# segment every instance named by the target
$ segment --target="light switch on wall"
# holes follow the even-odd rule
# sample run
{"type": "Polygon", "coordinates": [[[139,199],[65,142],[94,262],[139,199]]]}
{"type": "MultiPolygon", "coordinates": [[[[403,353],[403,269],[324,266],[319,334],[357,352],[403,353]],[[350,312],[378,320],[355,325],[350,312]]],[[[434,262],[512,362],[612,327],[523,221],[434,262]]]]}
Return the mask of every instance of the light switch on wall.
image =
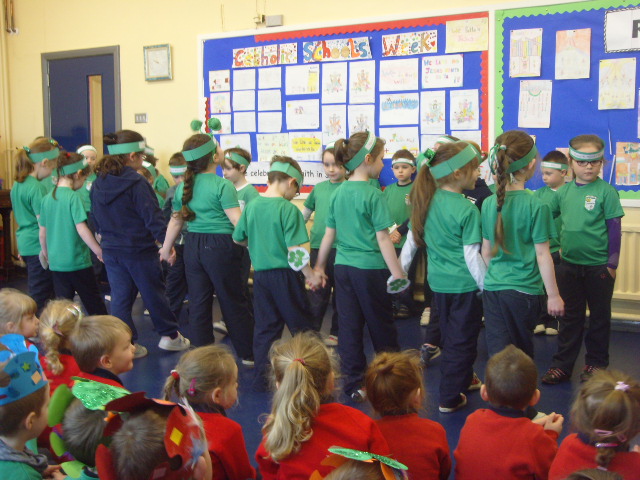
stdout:
{"type": "Polygon", "coordinates": [[[146,123],[148,122],[148,118],[146,113],[138,113],[136,114],[135,115],[135,123],[146,123]]]}

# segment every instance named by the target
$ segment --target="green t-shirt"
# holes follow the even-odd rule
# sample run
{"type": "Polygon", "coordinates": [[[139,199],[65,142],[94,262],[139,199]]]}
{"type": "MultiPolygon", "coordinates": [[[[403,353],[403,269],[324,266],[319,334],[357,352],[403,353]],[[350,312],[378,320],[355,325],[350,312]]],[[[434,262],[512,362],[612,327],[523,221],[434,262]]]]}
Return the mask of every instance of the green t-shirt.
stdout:
{"type": "Polygon", "coordinates": [[[445,293],[463,293],[475,291],[479,288],[470,273],[464,257],[464,246],[482,243],[480,214],[476,206],[470,202],[461,194],[440,189],[437,189],[429,208],[425,226],[425,241],[427,245],[428,271],[428,284],[434,292],[445,293]]]}
{"type": "Polygon", "coordinates": [[[91,204],[90,193],[92,185],[96,178],[97,177],[95,173],[91,173],[87,178],[84,183],[82,187],[75,192],[81,199],[83,203],[86,212],[90,212],[91,208],[91,204]]]}
{"type": "Polygon", "coordinates": [[[598,178],[593,182],[585,185],[579,186],[573,181],[558,189],[551,207],[553,216],[561,214],[562,220],[562,227],[561,246],[563,259],[571,263],[581,265],[606,265],[608,261],[608,231],[605,220],[625,216],[620,201],[618,191],[602,179],[598,178]]]}
{"type": "MultiPolygon", "coordinates": [[[[534,192],[534,196],[539,199],[542,203],[551,207],[553,199],[556,194],[556,190],[551,189],[548,185],[539,189],[534,192]]],[[[552,253],[557,252],[560,248],[560,240],[562,228],[562,222],[561,217],[559,214],[554,220],[555,225],[558,237],[550,240],[550,252],[552,253]]]]}
{"type": "Polygon", "coordinates": [[[157,175],[154,180],[153,185],[153,189],[157,192],[161,194],[165,194],[166,192],[170,187],[170,186],[166,178],[156,170],[157,174],[157,175]]]}
{"type": "Polygon", "coordinates": [[[233,239],[239,242],[248,241],[248,248],[252,264],[255,271],[289,268],[288,257],[288,248],[306,243],[309,239],[304,220],[301,211],[289,201],[281,197],[270,197],[258,196],[248,204],[242,214],[233,234],[233,239]]]}
{"type": "Polygon", "coordinates": [[[162,209],[164,208],[165,200],[157,191],[154,191],[156,198],[158,201],[159,208],[162,209]]]}
{"type": "MultiPolygon", "coordinates": [[[[188,205],[196,215],[195,219],[188,223],[188,231],[196,233],[208,233],[229,234],[233,233],[233,225],[227,216],[224,210],[239,206],[236,190],[231,182],[218,176],[214,173],[202,173],[196,175],[193,190],[193,196],[188,205]]],[[[182,207],[182,201],[184,186],[184,181],[178,187],[173,199],[173,211],[179,211],[182,207]]]]}
{"type": "MultiPolygon", "coordinates": [[[[504,229],[504,242],[508,254],[501,247],[489,264],[484,286],[487,291],[516,290],[533,295],[543,295],[544,288],[537,262],[535,244],[544,243],[557,236],[549,208],[533,195],[530,191],[506,191],[502,213],[504,229]]],[[[483,238],[488,239],[493,247],[497,217],[497,196],[493,195],[485,200],[481,214],[483,238]]]]}
{"type": "Polygon", "coordinates": [[[0,460],[0,470],[3,479],[20,480],[42,480],[42,475],[35,469],[29,465],[23,463],[10,461],[0,460]]]}
{"type": "Polygon", "coordinates": [[[380,190],[382,189],[379,179],[369,179],[368,182],[370,185],[380,190]]]}
{"type": "MultiPolygon", "coordinates": [[[[303,204],[305,207],[315,212],[312,227],[310,233],[310,246],[315,249],[319,249],[326,230],[326,219],[329,213],[330,198],[333,193],[343,182],[334,183],[328,180],[316,184],[303,204]]],[[[333,248],[337,246],[337,241],[334,241],[333,248]]]]}
{"type": "Polygon", "coordinates": [[[384,230],[394,224],[382,191],[372,186],[369,182],[359,181],[346,181],[333,194],[330,199],[330,207],[326,222],[327,226],[336,230],[338,240],[336,260],[336,264],[348,265],[362,269],[387,269],[377,241],[376,232],[384,230]]]}
{"type": "Polygon", "coordinates": [[[14,217],[18,225],[16,235],[19,254],[23,256],[27,256],[38,255],[41,250],[39,240],[39,227],[37,218],[40,214],[42,199],[47,193],[44,185],[33,176],[29,175],[22,183],[15,182],[11,190],[10,195],[14,217]]]}
{"type": "Polygon", "coordinates": [[[239,204],[242,212],[247,204],[253,199],[260,196],[260,194],[256,188],[250,183],[247,183],[241,187],[237,191],[237,195],[239,204]]]}
{"type": "MultiPolygon", "coordinates": [[[[411,211],[409,203],[409,196],[414,182],[400,186],[397,182],[386,186],[383,192],[389,208],[393,221],[397,226],[401,226],[410,216],[411,211]]],[[[394,245],[396,249],[401,249],[406,241],[406,236],[401,239],[399,244],[394,245]]]]}
{"type": "Polygon", "coordinates": [[[46,192],[47,193],[52,192],[55,187],[57,181],[57,177],[56,177],[52,174],[49,175],[41,180],[40,181],[45,188],[46,192]]]}
{"type": "Polygon", "coordinates": [[[53,192],[46,195],[43,199],[39,221],[41,226],[46,227],[46,239],[49,262],[50,271],[68,272],[81,270],[91,266],[90,250],[77,232],[76,225],[86,221],[87,217],[85,209],[79,196],[70,187],[58,187],[55,192],[57,198],[53,199],[53,192]]]}

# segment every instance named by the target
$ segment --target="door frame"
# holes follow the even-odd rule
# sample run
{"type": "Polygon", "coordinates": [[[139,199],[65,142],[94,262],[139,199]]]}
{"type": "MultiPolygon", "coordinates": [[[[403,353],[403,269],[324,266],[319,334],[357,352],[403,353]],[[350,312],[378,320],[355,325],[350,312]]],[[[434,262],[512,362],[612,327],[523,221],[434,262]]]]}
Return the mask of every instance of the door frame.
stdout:
{"type": "Polygon", "coordinates": [[[42,81],[44,108],[44,128],[45,136],[51,137],[51,116],[50,99],[49,76],[49,62],[55,60],[86,57],[104,55],[111,55],[113,59],[114,83],[115,121],[115,131],[120,130],[122,123],[120,71],[120,64],[119,45],[112,46],[44,53],[41,53],[42,81]]]}

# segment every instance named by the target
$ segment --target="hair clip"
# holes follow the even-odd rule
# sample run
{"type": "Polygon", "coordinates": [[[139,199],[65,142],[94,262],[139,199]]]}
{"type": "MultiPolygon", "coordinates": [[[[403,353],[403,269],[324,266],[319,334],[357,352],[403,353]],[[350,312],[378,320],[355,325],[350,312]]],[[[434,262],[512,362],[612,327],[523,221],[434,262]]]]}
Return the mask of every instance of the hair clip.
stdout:
{"type": "Polygon", "coordinates": [[[301,363],[304,366],[306,366],[306,363],[303,358],[296,358],[292,361],[296,362],[296,361],[301,363]]]}
{"type": "Polygon", "coordinates": [[[79,319],[82,318],[82,312],[79,306],[75,304],[73,304],[68,307],[67,308],[68,313],[69,312],[79,319]]]}
{"type": "Polygon", "coordinates": [[[595,446],[597,448],[616,448],[620,445],[617,443],[596,443],[595,446]]]}
{"type": "Polygon", "coordinates": [[[595,429],[594,432],[597,436],[602,437],[614,436],[613,435],[613,431],[603,430],[599,429],[595,429]]]}
{"type": "Polygon", "coordinates": [[[180,379],[180,375],[178,371],[174,369],[173,368],[170,373],[172,377],[176,380],[178,380],[180,379]]]}
{"type": "Polygon", "coordinates": [[[631,387],[627,384],[621,381],[617,381],[619,382],[616,382],[616,387],[615,385],[614,390],[620,390],[618,391],[628,392],[630,388],[631,387]]]}
{"type": "Polygon", "coordinates": [[[22,148],[27,154],[31,153],[31,151],[29,147],[27,146],[23,146],[22,148]]]}
{"type": "Polygon", "coordinates": [[[196,380],[197,379],[193,378],[190,383],[190,384],[189,388],[187,392],[190,396],[194,396],[196,394],[195,383],[196,385],[196,380]]]}
{"type": "Polygon", "coordinates": [[[61,337],[63,336],[63,333],[60,331],[58,322],[57,321],[53,323],[52,328],[53,332],[57,335],[61,337]]]}

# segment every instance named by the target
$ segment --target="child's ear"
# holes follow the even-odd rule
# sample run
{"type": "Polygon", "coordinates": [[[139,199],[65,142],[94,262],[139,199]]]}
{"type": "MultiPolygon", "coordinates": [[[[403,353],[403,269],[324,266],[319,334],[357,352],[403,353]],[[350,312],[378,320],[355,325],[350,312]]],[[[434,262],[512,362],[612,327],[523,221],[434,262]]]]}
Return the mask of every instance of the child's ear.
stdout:
{"type": "Polygon", "coordinates": [[[240,165],[240,171],[242,174],[246,174],[247,168],[248,167],[244,165],[240,165]]]}
{"type": "Polygon", "coordinates": [[[218,387],[216,387],[211,393],[211,398],[214,403],[219,404],[221,403],[222,399],[222,388],[218,387]]]}
{"type": "Polygon", "coordinates": [[[530,401],[529,402],[529,406],[534,406],[539,402],[541,394],[539,390],[540,389],[536,389],[530,401]]]}
{"type": "Polygon", "coordinates": [[[23,425],[25,429],[30,430],[32,428],[36,418],[37,418],[37,413],[33,411],[32,410],[25,418],[23,422],[23,425]]]}
{"type": "Polygon", "coordinates": [[[6,323],[3,329],[5,331],[1,333],[11,333],[15,332],[16,327],[16,323],[11,321],[6,323]]]}
{"type": "Polygon", "coordinates": [[[335,390],[335,375],[333,371],[329,374],[329,375],[327,379],[326,388],[326,393],[330,394],[331,393],[335,390]]]}
{"type": "Polygon", "coordinates": [[[106,369],[111,368],[112,364],[110,354],[103,354],[99,359],[98,366],[106,369]]]}
{"type": "Polygon", "coordinates": [[[485,402],[489,402],[489,398],[485,383],[483,384],[480,389],[480,393],[481,397],[485,402]]]}

